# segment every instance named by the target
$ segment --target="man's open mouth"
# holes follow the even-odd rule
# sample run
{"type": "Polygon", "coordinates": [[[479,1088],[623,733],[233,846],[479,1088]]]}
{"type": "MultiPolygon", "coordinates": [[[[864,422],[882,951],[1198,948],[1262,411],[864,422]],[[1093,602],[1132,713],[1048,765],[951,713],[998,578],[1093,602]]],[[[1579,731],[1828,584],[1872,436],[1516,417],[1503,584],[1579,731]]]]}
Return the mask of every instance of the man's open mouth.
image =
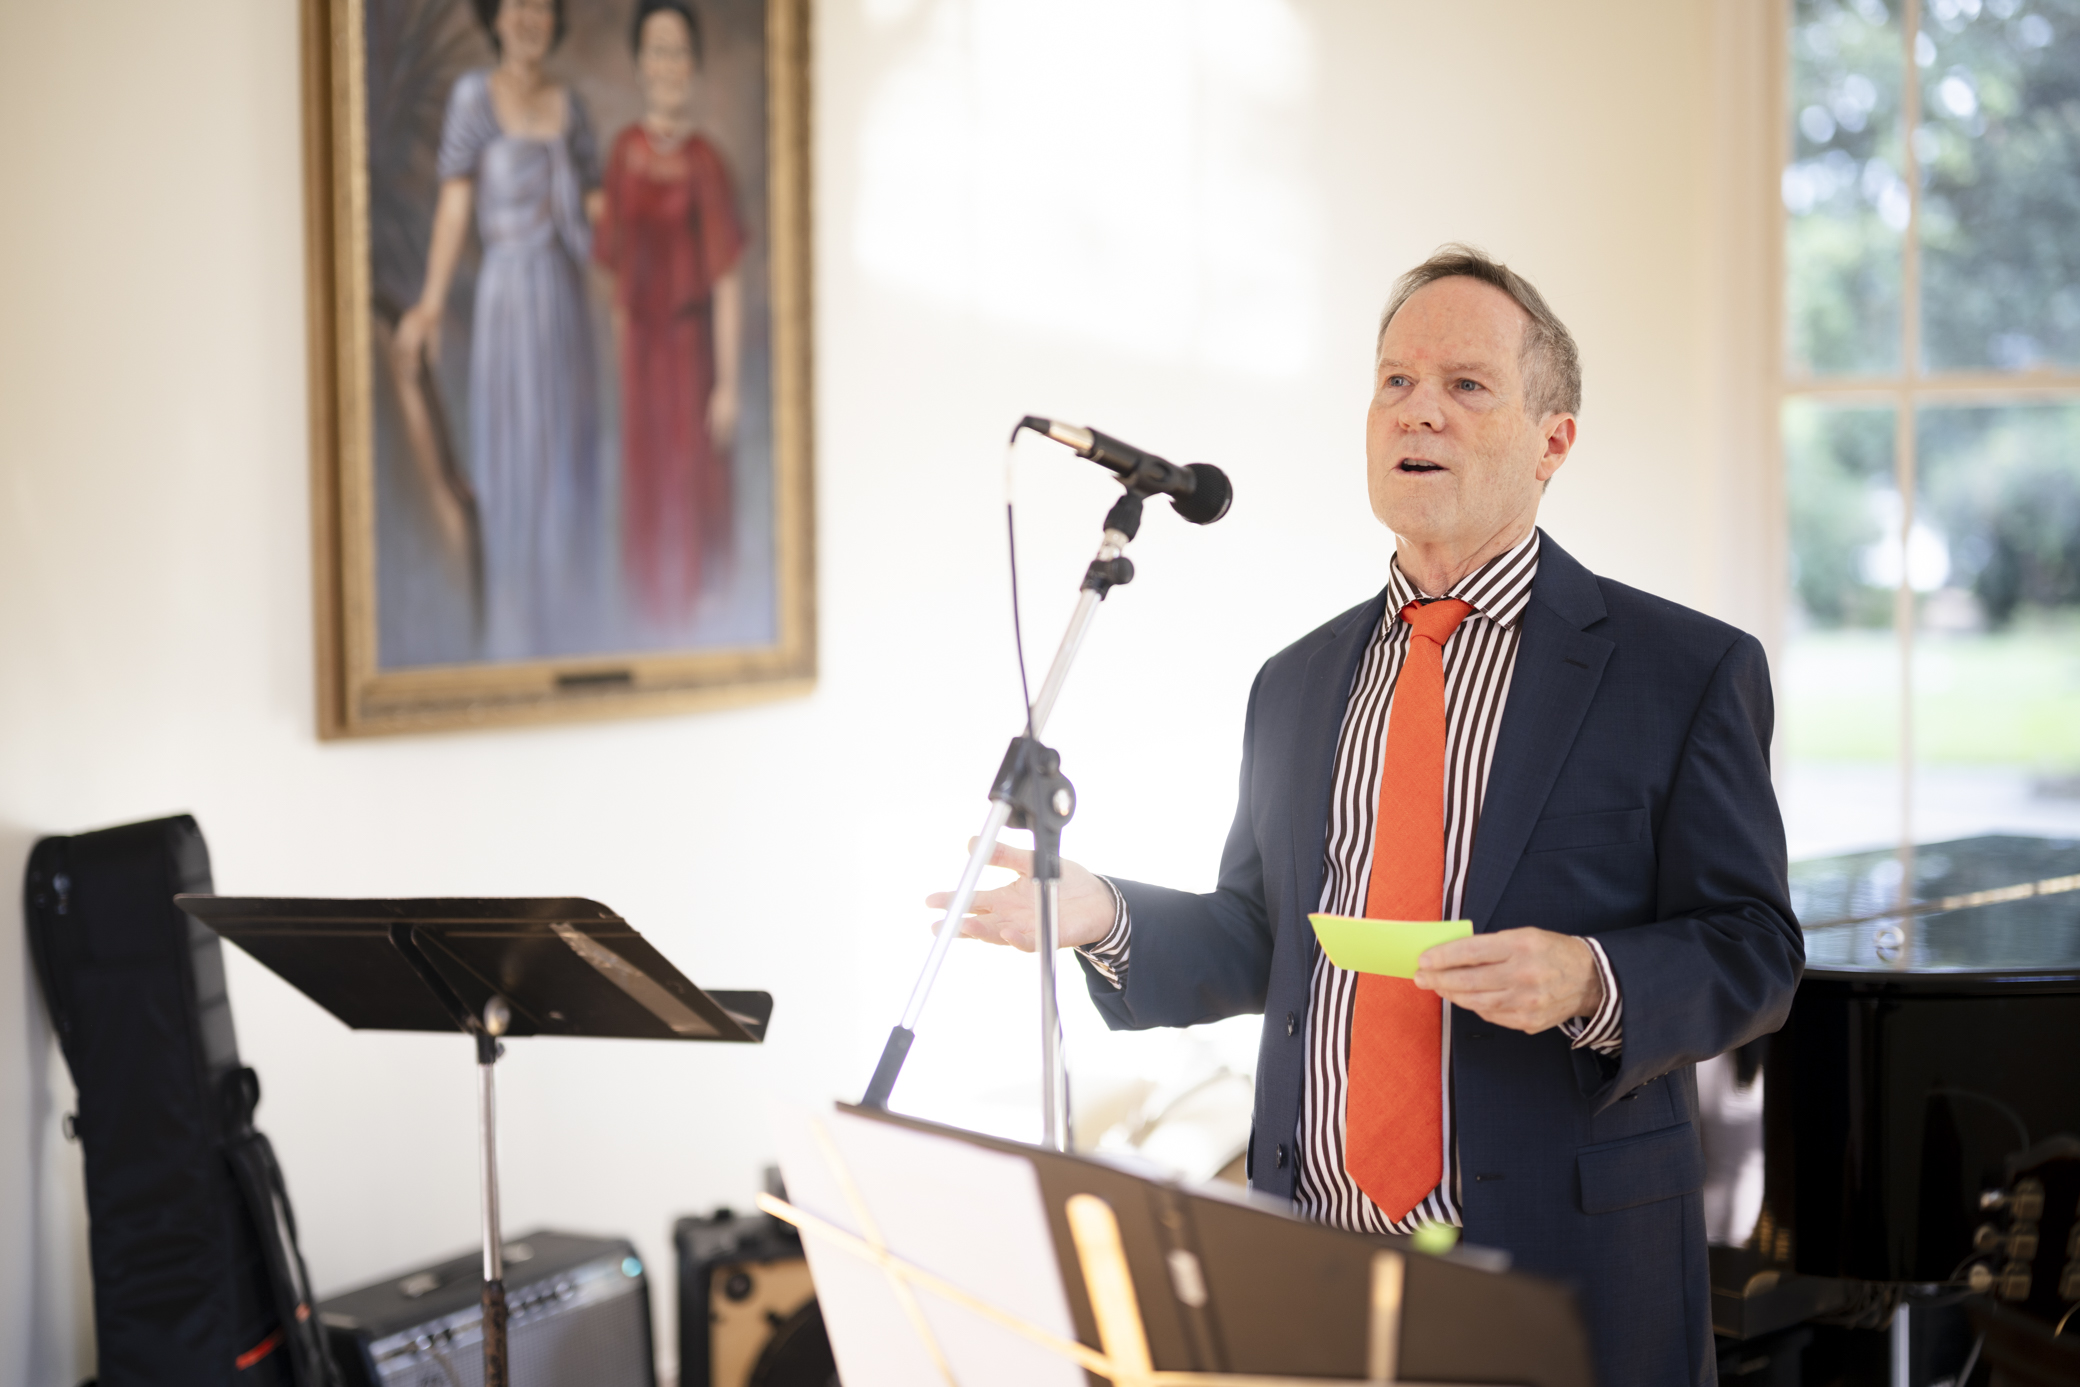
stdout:
{"type": "Polygon", "coordinates": [[[1401,460],[1397,466],[1397,470],[1409,473],[1433,473],[1445,470],[1441,466],[1424,460],[1411,458],[1401,460]]]}

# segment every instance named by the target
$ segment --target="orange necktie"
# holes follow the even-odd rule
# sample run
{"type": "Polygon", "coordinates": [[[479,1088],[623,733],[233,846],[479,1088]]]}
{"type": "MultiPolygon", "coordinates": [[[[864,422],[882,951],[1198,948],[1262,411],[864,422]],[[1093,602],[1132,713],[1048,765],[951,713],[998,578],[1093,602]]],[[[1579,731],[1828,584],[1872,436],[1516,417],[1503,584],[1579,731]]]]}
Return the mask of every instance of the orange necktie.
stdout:
{"type": "MultiPolygon", "coordinates": [[[[1362,973],[1357,980],[1350,1045],[1345,1144],[1345,1168],[1368,1197],[1390,1218],[1399,1221],[1441,1182],[1442,1161],[1441,999],[1406,979],[1362,973]]],[[[1444,876],[1444,786],[1447,752],[1442,647],[1473,608],[1462,600],[1408,603],[1399,614],[1413,629],[1391,702],[1365,914],[1372,919],[1435,920],[1441,914],[1444,876]]]]}

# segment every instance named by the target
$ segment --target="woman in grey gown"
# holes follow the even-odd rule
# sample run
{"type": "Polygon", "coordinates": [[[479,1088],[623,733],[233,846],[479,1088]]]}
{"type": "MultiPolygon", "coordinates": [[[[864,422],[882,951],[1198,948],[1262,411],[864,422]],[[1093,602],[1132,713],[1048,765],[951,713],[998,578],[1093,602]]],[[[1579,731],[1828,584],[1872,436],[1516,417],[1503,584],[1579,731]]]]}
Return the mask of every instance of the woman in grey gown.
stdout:
{"type": "Polygon", "coordinates": [[[560,0],[475,0],[500,56],[497,66],[465,73],[450,92],[438,157],[440,189],[422,295],[400,320],[393,349],[414,372],[423,352],[437,354],[446,298],[473,212],[484,252],[476,280],[468,411],[468,470],[476,496],[484,566],[483,657],[493,660],[524,660],[599,648],[602,638],[603,480],[599,465],[596,367],[585,289],[591,223],[599,209],[598,149],[577,93],[547,77],[542,65],[564,28],[560,0]]]}

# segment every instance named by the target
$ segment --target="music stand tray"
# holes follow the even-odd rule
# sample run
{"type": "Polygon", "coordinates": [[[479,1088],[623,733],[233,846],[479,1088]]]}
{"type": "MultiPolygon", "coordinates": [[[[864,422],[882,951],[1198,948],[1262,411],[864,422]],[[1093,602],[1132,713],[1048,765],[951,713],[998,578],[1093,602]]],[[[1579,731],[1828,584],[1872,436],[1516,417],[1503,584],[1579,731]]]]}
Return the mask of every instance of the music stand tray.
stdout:
{"type": "Polygon", "coordinates": [[[464,1033],[474,1039],[478,1069],[484,1253],[483,1333],[485,1387],[507,1387],[506,1320],[498,1198],[493,1067],[502,1053],[501,1037],[547,1035],[761,1043],[772,1011],[771,995],[759,991],[707,992],[693,984],[611,908],[584,898],[457,898],[389,899],[249,898],[182,894],[175,904],[232,942],[353,1029],[464,1033]]]}

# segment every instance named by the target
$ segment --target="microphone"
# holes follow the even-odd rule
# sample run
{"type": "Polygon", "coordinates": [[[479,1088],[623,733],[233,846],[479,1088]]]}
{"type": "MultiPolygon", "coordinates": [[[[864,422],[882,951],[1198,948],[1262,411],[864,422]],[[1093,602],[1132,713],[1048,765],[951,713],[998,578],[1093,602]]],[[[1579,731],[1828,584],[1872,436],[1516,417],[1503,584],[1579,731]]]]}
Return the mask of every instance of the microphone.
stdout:
{"type": "Polygon", "coordinates": [[[1039,433],[1114,472],[1128,489],[1138,494],[1163,494],[1169,496],[1176,514],[1194,525],[1209,525],[1226,514],[1232,499],[1232,486],[1226,474],[1212,464],[1196,463],[1181,467],[1095,430],[1035,416],[1026,416],[1013,431],[1013,439],[1021,428],[1039,433]]]}

